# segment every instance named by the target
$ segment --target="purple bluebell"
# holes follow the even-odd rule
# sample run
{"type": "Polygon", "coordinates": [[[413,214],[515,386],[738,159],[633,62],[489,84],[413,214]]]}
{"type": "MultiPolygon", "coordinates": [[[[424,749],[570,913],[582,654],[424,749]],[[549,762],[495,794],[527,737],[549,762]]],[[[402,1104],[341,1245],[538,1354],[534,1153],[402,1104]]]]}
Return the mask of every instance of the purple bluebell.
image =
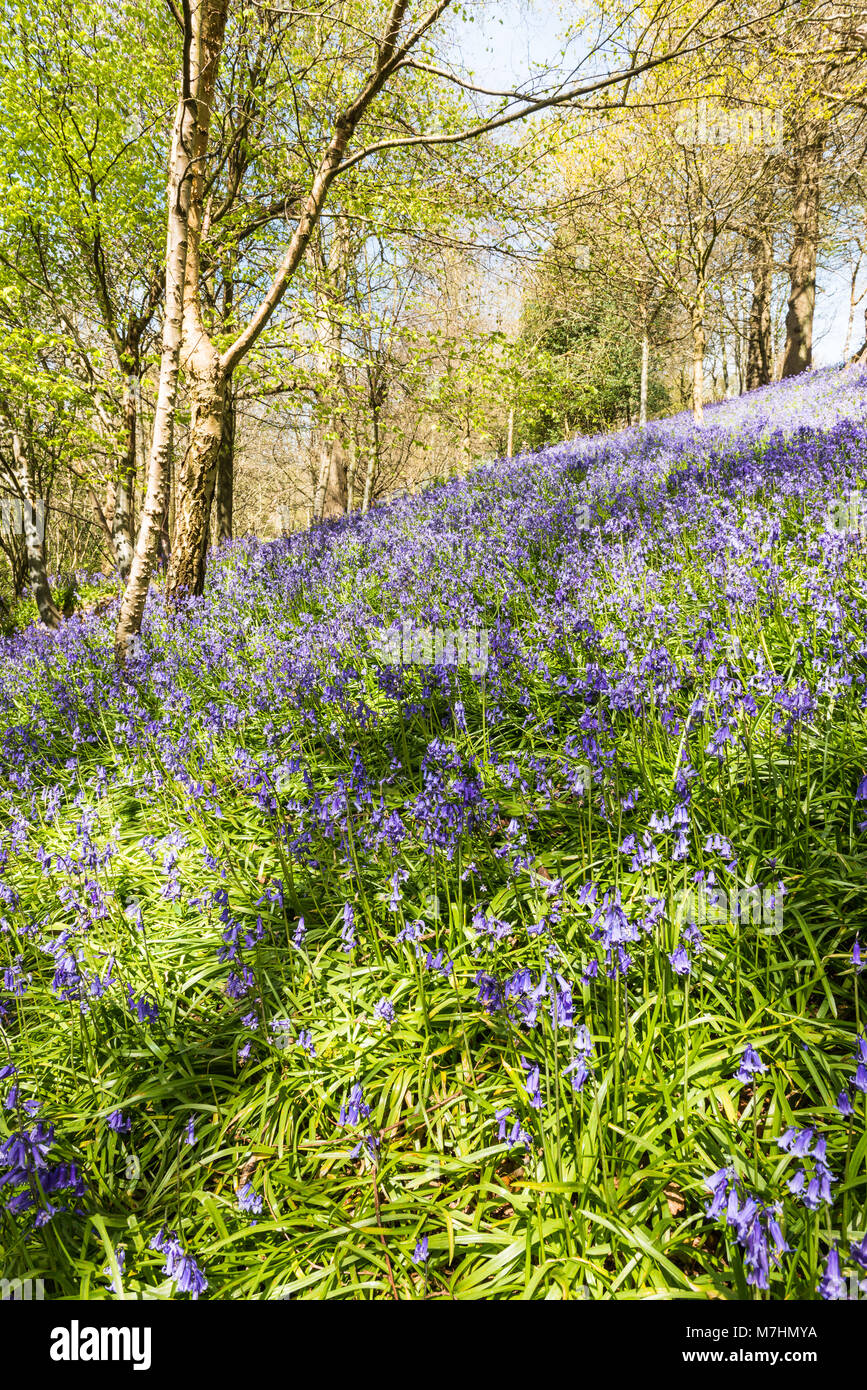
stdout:
{"type": "Polygon", "coordinates": [[[763,1062],[758,1053],[751,1045],[747,1044],[735,1075],[742,1083],[746,1084],[753,1081],[755,1077],[767,1070],[767,1064],[763,1062]]]}
{"type": "Polygon", "coordinates": [[[837,1300],[847,1298],[847,1289],[846,1282],[842,1275],[838,1250],[834,1247],[829,1252],[823,1274],[819,1282],[817,1290],[823,1300],[837,1300]]]}
{"type": "Polygon", "coordinates": [[[374,1007],[374,1017],[384,1022],[388,1028],[395,1020],[395,1011],[393,1005],[387,998],[382,997],[374,1007]]]}
{"type": "Polygon", "coordinates": [[[237,1191],[239,1209],[245,1212],[258,1215],[263,1211],[263,1198],[255,1192],[251,1183],[247,1182],[237,1191]]]}

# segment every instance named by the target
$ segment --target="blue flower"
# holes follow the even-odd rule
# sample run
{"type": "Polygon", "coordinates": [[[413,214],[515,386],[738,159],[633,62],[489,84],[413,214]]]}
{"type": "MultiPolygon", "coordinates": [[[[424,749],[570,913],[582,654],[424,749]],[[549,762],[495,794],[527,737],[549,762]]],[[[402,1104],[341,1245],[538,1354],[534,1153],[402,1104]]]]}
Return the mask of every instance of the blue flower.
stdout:
{"type": "MultiPolygon", "coordinates": [[[[125,1269],[126,1255],[125,1248],[121,1247],[115,1250],[115,1258],[119,1273],[123,1275],[125,1269]]],[[[108,1290],[118,1295],[121,1291],[115,1287],[110,1264],[103,1269],[103,1274],[108,1277],[108,1290]]]]}
{"type": "Polygon", "coordinates": [[[592,1071],[588,1065],[586,1057],[582,1055],[573,1060],[563,1071],[563,1075],[569,1075],[573,1091],[581,1093],[587,1081],[592,1076],[592,1071]]]}
{"type": "Polygon", "coordinates": [[[674,972],[680,976],[684,976],[689,974],[691,970],[690,960],[685,947],[683,944],[679,944],[672,953],[668,957],[674,972]]]}
{"type": "Polygon", "coordinates": [[[166,1237],[162,1228],[150,1243],[150,1248],[166,1255],[166,1261],[162,1272],[172,1279],[179,1291],[191,1293],[194,1300],[198,1299],[199,1294],[207,1289],[208,1284],[203,1271],[192,1256],[183,1250],[174,1231],[166,1237]]]}
{"type": "Polygon", "coordinates": [[[367,1118],[370,1114],[370,1108],[364,1101],[362,1088],[359,1083],[355,1083],[351,1089],[348,1102],[341,1107],[339,1122],[340,1126],[353,1126],[358,1124],[361,1119],[367,1118]]]}
{"type": "Polygon", "coordinates": [[[847,1285],[841,1273],[839,1254],[835,1246],[829,1253],[823,1275],[819,1282],[817,1291],[824,1300],[832,1300],[845,1299],[847,1295],[847,1285]]]}
{"type": "Polygon", "coordinates": [[[417,1242],[413,1253],[412,1258],[415,1263],[425,1263],[428,1259],[428,1237],[424,1234],[417,1242]]]}
{"type": "Polygon", "coordinates": [[[255,978],[249,968],[243,967],[239,973],[234,971],[230,972],[226,986],[226,993],[228,997],[237,1000],[242,998],[251,990],[255,983],[255,978]]]}
{"type": "Polygon", "coordinates": [[[171,1271],[166,1265],[164,1272],[171,1275],[179,1291],[190,1293],[194,1301],[198,1299],[200,1293],[208,1289],[208,1283],[203,1271],[193,1257],[181,1251],[174,1261],[171,1271]]]}
{"type": "Polygon", "coordinates": [[[374,1017],[381,1019],[389,1028],[395,1018],[395,1011],[393,1006],[387,998],[383,997],[379,1001],[374,1008],[374,1017]]]}
{"type": "Polygon", "coordinates": [[[255,1192],[250,1182],[248,1182],[237,1192],[239,1208],[243,1211],[255,1214],[261,1214],[263,1207],[263,1198],[255,1192]]]}
{"type": "Polygon", "coordinates": [[[723,1168],[704,1180],[705,1185],[712,1192],[713,1196],[706,1209],[707,1218],[714,1220],[718,1218],[726,1207],[732,1175],[728,1168],[723,1168]]]}
{"type": "Polygon", "coordinates": [[[347,954],[351,953],[355,946],[354,909],[350,903],[345,903],[343,911],[344,924],[340,934],[343,944],[342,948],[347,954]]]}
{"type": "Polygon", "coordinates": [[[751,1082],[755,1076],[767,1071],[767,1064],[762,1061],[758,1053],[751,1045],[747,1044],[738,1069],[734,1076],[745,1084],[751,1082]]]}
{"type": "Polygon", "coordinates": [[[854,1242],[850,1245],[850,1258],[862,1268],[867,1269],[867,1235],[865,1235],[859,1244],[854,1242]]]}
{"type": "Polygon", "coordinates": [[[541,1109],[543,1105],[540,1087],[540,1069],[538,1064],[528,1062],[525,1058],[521,1057],[521,1064],[526,1072],[525,1086],[527,1091],[530,1104],[534,1109],[541,1109]]]}

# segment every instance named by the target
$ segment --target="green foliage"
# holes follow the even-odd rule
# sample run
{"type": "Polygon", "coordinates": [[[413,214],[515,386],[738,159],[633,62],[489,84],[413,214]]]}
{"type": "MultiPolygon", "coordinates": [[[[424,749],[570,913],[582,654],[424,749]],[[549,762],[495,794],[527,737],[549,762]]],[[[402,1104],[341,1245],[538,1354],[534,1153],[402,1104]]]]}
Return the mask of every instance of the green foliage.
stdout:
{"type": "MultiPolygon", "coordinates": [[[[612,298],[601,292],[591,295],[575,290],[573,296],[551,296],[528,304],[516,352],[526,365],[519,376],[516,394],[516,438],[536,447],[581,433],[592,433],[636,418],[640,401],[641,344],[631,323],[612,298]]],[[[669,403],[666,389],[655,373],[649,379],[648,414],[661,413],[669,403]]]]}

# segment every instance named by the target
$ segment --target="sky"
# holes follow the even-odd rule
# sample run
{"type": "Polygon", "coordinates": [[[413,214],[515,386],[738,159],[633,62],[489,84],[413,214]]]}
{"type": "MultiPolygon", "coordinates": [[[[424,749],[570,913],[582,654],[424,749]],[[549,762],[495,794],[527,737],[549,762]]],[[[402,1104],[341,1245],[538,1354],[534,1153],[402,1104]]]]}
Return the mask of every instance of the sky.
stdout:
{"type": "MultiPolygon", "coordinates": [[[[562,59],[562,35],[565,13],[578,11],[577,5],[548,0],[499,0],[496,4],[487,3],[466,8],[475,15],[475,22],[460,25],[460,49],[463,63],[474,72],[476,81],[481,85],[502,88],[517,84],[549,66],[565,74],[575,64],[562,59]]],[[[817,302],[814,323],[814,362],[817,367],[841,361],[848,319],[851,267],[845,263],[836,267],[821,264],[817,280],[817,302]]],[[[852,340],[853,352],[865,341],[865,299],[856,309],[852,340]]],[[[856,296],[867,286],[867,267],[866,263],[858,277],[856,296]]]]}

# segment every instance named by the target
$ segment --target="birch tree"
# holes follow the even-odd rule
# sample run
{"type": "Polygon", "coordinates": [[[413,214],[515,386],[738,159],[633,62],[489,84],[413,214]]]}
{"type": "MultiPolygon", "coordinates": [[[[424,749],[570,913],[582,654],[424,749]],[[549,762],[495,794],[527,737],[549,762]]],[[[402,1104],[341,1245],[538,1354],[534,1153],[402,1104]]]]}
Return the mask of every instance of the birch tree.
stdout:
{"type": "MultiPolygon", "coordinates": [[[[383,6],[314,6],[302,15],[287,14],[287,24],[320,24],[324,62],[341,73],[339,87],[349,95],[320,116],[319,126],[303,144],[311,168],[303,194],[295,196],[294,226],[278,265],[258,304],[225,347],[215,343],[202,314],[200,274],[206,217],[208,138],[226,29],[228,0],[192,0],[177,17],[183,32],[182,79],[170,165],[165,308],[159,389],[144,514],[116,635],[117,658],[125,659],[131,637],[139,630],[156,547],[155,506],[164,499],[181,349],[193,399],[189,444],[179,484],[167,593],[170,600],[203,590],[209,505],[222,441],[227,383],[270,321],[295,277],[336,178],[387,150],[463,142],[514,123],[556,105],[579,102],[628,82],[692,47],[718,42],[725,29],[711,23],[722,3],[713,0],[661,43],[639,9],[633,13],[629,57],[622,67],[575,83],[554,85],[534,96],[510,90],[496,96],[494,114],[484,114],[461,129],[408,130],[406,102],[395,107],[393,98],[417,80],[468,83],[421,51],[422,43],[450,8],[450,0],[439,0],[425,9],[403,0],[383,6]]],[[[595,53],[609,52],[613,34],[624,37],[629,25],[618,15],[595,53]]]]}

